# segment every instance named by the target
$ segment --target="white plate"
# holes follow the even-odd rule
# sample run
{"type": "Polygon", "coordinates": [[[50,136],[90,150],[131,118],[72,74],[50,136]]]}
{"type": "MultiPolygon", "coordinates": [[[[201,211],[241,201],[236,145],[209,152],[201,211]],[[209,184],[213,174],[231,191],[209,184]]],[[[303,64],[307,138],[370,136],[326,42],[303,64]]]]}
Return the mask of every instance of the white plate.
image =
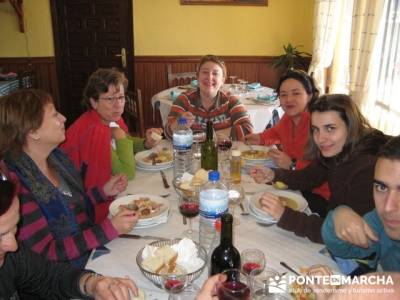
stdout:
{"type": "Polygon", "coordinates": [[[173,165],[173,164],[168,165],[164,166],[151,166],[153,167],[146,166],[142,166],[139,164],[137,164],[136,167],[137,169],[147,171],[158,171],[168,169],[174,166],[173,165]]]}
{"type": "Polygon", "coordinates": [[[128,204],[129,203],[136,199],[143,198],[149,198],[153,201],[163,204],[163,205],[158,212],[154,214],[149,217],[138,220],[137,225],[141,226],[142,225],[150,224],[153,220],[155,223],[157,219],[164,217],[169,210],[170,205],[168,200],[164,198],[155,195],[143,194],[136,194],[134,195],[130,195],[121,197],[114,200],[109,207],[109,211],[111,216],[115,215],[118,211],[120,205],[128,204]]]}
{"type": "Polygon", "coordinates": [[[149,150],[143,151],[136,153],[135,158],[137,164],[143,167],[159,167],[171,165],[173,162],[173,154],[171,151],[167,151],[171,156],[171,160],[153,165],[152,162],[148,162],[144,160],[144,159],[152,153],[159,153],[162,151],[155,149],[151,149],[149,150]]]}
{"type": "Polygon", "coordinates": [[[257,222],[262,224],[267,225],[276,224],[277,222],[277,220],[273,219],[271,216],[268,218],[264,216],[260,216],[259,214],[255,212],[251,206],[249,206],[249,210],[248,210],[250,214],[251,215],[255,218],[257,222]]]}
{"type": "MultiPolygon", "coordinates": [[[[304,211],[308,206],[308,204],[306,200],[302,195],[298,193],[293,191],[283,190],[269,190],[266,192],[280,196],[289,198],[293,200],[297,203],[297,211],[304,211]]],[[[259,200],[261,197],[265,192],[261,192],[254,195],[250,198],[250,202],[249,206],[253,209],[254,212],[261,216],[265,216],[266,218],[270,219],[271,217],[268,213],[263,210],[262,209],[259,200]]]]}

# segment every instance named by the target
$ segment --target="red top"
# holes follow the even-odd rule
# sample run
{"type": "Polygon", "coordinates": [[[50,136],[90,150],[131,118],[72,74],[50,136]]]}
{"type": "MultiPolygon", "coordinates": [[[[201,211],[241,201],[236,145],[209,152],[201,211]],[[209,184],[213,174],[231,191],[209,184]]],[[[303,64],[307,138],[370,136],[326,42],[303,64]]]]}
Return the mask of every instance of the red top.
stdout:
{"type": "MultiPolygon", "coordinates": [[[[273,127],[262,132],[260,136],[261,140],[261,145],[267,145],[280,144],[283,152],[287,154],[291,158],[297,159],[296,168],[301,169],[308,165],[309,161],[303,160],[304,150],[308,139],[310,124],[310,112],[303,112],[301,115],[300,120],[297,126],[295,126],[290,117],[284,114],[280,121],[273,127]]],[[[325,183],[314,189],[313,192],[320,195],[329,201],[330,196],[329,185],[325,183]]]]}

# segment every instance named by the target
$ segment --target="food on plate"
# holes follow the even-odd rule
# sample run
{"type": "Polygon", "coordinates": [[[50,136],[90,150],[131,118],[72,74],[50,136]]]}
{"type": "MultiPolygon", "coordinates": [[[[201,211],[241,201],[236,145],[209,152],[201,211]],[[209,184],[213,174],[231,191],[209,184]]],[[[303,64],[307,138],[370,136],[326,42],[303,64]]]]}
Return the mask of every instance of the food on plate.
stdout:
{"type": "Polygon", "coordinates": [[[265,159],[269,158],[268,152],[263,150],[247,150],[242,152],[242,157],[245,159],[265,159]]]}
{"type": "Polygon", "coordinates": [[[299,284],[295,281],[290,285],[291,294],[295,300],[315,300],[316,298],[316,296],[312,289],[308,287],[303,284],[299,284]]]}
{"type": "Polygon", "coordinates": [[[156,141],[158,141],[162,140],[162,135],[159,134],[153,131],[151,134],[151,138],[156,141]]]}
{"type": "Polygon", "coordinates": [[[131,209],[138,208],[134,210],[137,210],[139,214],[139,218],[147,218],[152,216],[159,212],[161,208],[164,204],[154,201],[147,197],[140,197],[142,198],[132,200],[132,201],[126,204],[122,204],[118,207],[125,207],[129,209],[131,209]]]}
{"type": "Polygon", "coordinates": [[[294,210],[298,210],[298,205],[296,201],[290,198],[282,196],[278,196],[279,198],[279,199],[283,205],[288,207],[294,210]]]}
{"type": "Polygon", "coordinates": [[[143,161],[147,163],[153,163],[153,157],[156,164],[159,163],[164,163],[172,161],[172,154],[171,152],[167,150],[164,150],[160,152],[152,152],[148,155],[143,158],[143,161]]]}
{"type": "Polygon", "coordinates": [[[276,181],[273,185],[276,189],[283,190],[288,189],[288,186],[284,183],[280,181],[276,181]]]}

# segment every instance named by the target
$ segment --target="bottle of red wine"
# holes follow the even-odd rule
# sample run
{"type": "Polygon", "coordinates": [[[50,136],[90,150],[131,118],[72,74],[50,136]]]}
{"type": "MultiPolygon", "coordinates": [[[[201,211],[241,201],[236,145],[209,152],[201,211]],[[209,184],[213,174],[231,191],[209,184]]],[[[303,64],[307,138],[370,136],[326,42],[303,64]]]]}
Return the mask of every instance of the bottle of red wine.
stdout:
{"type": "Polygon", "coordinates": [[[206,170],[218,170],[218,152],[216,147],[215,142],[213,139],[214,135],[213,124],[211,120],[210,119],[207,123],[206,136],[206,140],[203,144],[201,148],[201,168],[205,169],[206,170]]]}
{"type": "Polygon", "coordinates": [[[232,214],[226,213],[221,217],[221,238],[220,245],[215,248],[212,254],[211,259],[211,275],[223,272],[225,270],[235,268],[240,270],[241,263],[240,254],[238,250],[233,246],[232,239],[232,229],[233,219],[232,214]]]}

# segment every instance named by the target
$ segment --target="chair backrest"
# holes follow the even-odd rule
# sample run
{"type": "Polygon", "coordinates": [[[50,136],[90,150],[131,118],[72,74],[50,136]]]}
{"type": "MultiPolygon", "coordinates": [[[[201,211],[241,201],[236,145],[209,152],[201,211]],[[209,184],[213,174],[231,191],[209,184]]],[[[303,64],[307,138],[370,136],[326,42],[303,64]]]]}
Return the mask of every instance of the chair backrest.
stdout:
{"type": "Polygon", "coordinates": [[[35,74],[33,70],[28,70],[30,71],[25,71],[18,73],[19,87],[20,89],[25,88],[36,88],[36,78],[35,74]]]}
{"type": "Polygon", "coordinates": [[[137,89],[134,91],[129,91],[125,94],[128,96],[125,103],[125,109],[123,115],[123,117],[129,129],[131,135],[136,136],[144,137],[145,135],[144,115],[143,104],[141,94],[141,89],[137,89]]]}
{"type": "Polygon", "coordinates": [[[178,85],[182,85],[190,83],[192,80],[196,79],[197,75],[196,72],[186,72],[176,73],[172,73],[172,67],[169,63],[167,66],[167,71],[168,87],[173,87],[178,85]]]}

